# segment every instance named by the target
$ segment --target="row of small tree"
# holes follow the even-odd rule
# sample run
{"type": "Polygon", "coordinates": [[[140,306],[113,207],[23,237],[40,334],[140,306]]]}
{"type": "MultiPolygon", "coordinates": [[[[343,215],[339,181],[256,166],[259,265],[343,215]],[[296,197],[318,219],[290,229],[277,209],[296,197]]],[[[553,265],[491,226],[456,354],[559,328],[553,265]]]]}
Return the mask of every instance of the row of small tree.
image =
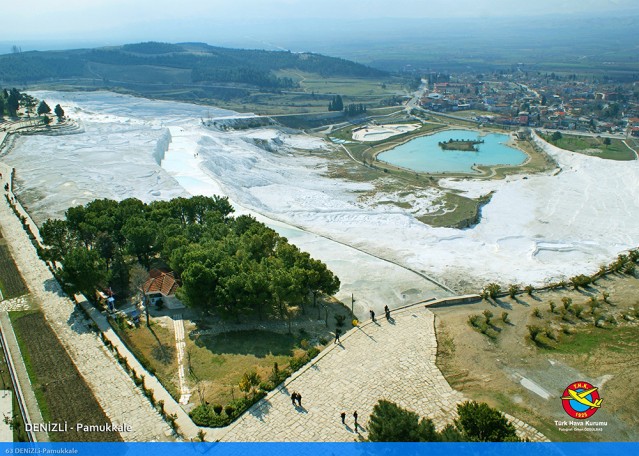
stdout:
{"type": "MultiPolygon", "coordinates": [[[[590,276],[582,274],[576,275],[571,277],[567,280],[562,280],[543,287],[552,290],[571,287],[575,290],[587,287],[595,283],[600,278],[608,274],[626,274],[631,276],[635,275],[639,261],[639,249],[632,249],[626,254],[619,254],[616,259],[608,265],[602,265],[597,272],[590,276]]],[[[483,299],[494,299],[505,293],[500,285],[496,283],[488,283],[481,291],[479,296],[483,299]]],[[[507,290],[508,295],[513,298],[523,290],[517,285],[512,283],[507,290]]],[[[530,296],[536,290],[532,285],[528,285],[523,288],[524,292],[530,296]]]]}

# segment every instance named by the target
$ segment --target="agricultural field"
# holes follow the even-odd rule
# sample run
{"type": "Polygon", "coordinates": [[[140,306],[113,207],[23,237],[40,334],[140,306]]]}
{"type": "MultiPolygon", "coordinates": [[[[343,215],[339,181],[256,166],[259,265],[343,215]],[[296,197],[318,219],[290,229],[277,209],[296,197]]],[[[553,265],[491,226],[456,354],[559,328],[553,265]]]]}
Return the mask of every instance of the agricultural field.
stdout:
{"type": "Polygon", "coordinates": [[[0,290],[5,300],[6,299],[11,299],[28,293],[28,289],[25,284],[17,268],[9,250],[4,240],[0,236],[0,290]]]}
{"type": "Polygon", "coordinates": [[[10,312],[10,316],[20,348],[43,418],[45,422],[68,423],[68,431],[48,434],[53,441],[74,441],[105,442],[122,441],[118,432],[78,432],[75,428],[75,423],[83,423],[89,425],[103,425],[109,423],[109,420],[67,353],[40,312],[10,312]]]}
{"type": "Polygon", "coordinates": [[[638,156],[619,139],[609,139],[598,137],[580,136],[563,134],[559,139],[553,138],[553,134],[541,135],[546,141],[562,149],[606,159],[621,161],[635,160],[638,156]]]}

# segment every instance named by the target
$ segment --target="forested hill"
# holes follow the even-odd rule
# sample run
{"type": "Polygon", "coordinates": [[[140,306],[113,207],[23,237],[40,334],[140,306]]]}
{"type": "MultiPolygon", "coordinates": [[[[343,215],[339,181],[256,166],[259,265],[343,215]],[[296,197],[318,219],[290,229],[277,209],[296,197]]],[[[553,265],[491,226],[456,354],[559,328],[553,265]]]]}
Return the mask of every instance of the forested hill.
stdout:
{"type": "Polygon", "coordinates": [[[374,77],[385,76],[384,72],[347,60],[310,53],[294,53],[285,51],[244,50],[215,47],[200,43],[171,44],[167,43],[149,42],[113,47],[59,51],[32,51],[0,55],[0,79],[5,85],[16,84],[30,84],[40,82],[60,82],[87,81],[128,84],[208,84],[212,83],[277,90],[295,87],[297,83],[291,78],[275,73],[282,70],[296,70],[301,72],[318,74],[324,77],[374,77]]]}

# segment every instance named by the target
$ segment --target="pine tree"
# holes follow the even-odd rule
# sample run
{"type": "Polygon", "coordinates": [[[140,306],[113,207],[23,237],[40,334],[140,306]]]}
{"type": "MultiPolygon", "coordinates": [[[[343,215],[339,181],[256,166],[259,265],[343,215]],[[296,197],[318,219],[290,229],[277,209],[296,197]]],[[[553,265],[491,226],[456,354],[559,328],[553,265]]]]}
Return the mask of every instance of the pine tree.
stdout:
{"type": "Polygon", "coordinates": [[[54,112],[59,119],[63,117],[64,117],[65,114],[64,111],[60,105],[61,104],[57,104],[54,109],[54,112]]]}
{"type": "Polygon", "coordinates": [[[42,115],[51,113],[51,109],[48,105],[43,99],[39,104],[37,110],[38,115],[42,115]]]}

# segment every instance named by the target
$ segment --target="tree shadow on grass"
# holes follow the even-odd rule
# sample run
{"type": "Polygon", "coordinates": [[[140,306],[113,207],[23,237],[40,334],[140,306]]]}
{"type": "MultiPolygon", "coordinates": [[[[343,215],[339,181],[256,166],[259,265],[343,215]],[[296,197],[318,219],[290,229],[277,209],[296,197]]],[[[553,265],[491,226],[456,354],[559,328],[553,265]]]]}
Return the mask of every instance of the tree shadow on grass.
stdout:
{"type": "Polygon", "coordinates": [[[212,352],[222,354],[235,354],[252,355],[259,358],[263,358],[270,355],[281,356],[291,356],[298,341],[296,337],[290,334],[283,334],[262,330],[248,330],[244,331],[235,331],[214,335],[204,335],[196,337],[194,341],[197,346],[206,348],[212,352]]]}

